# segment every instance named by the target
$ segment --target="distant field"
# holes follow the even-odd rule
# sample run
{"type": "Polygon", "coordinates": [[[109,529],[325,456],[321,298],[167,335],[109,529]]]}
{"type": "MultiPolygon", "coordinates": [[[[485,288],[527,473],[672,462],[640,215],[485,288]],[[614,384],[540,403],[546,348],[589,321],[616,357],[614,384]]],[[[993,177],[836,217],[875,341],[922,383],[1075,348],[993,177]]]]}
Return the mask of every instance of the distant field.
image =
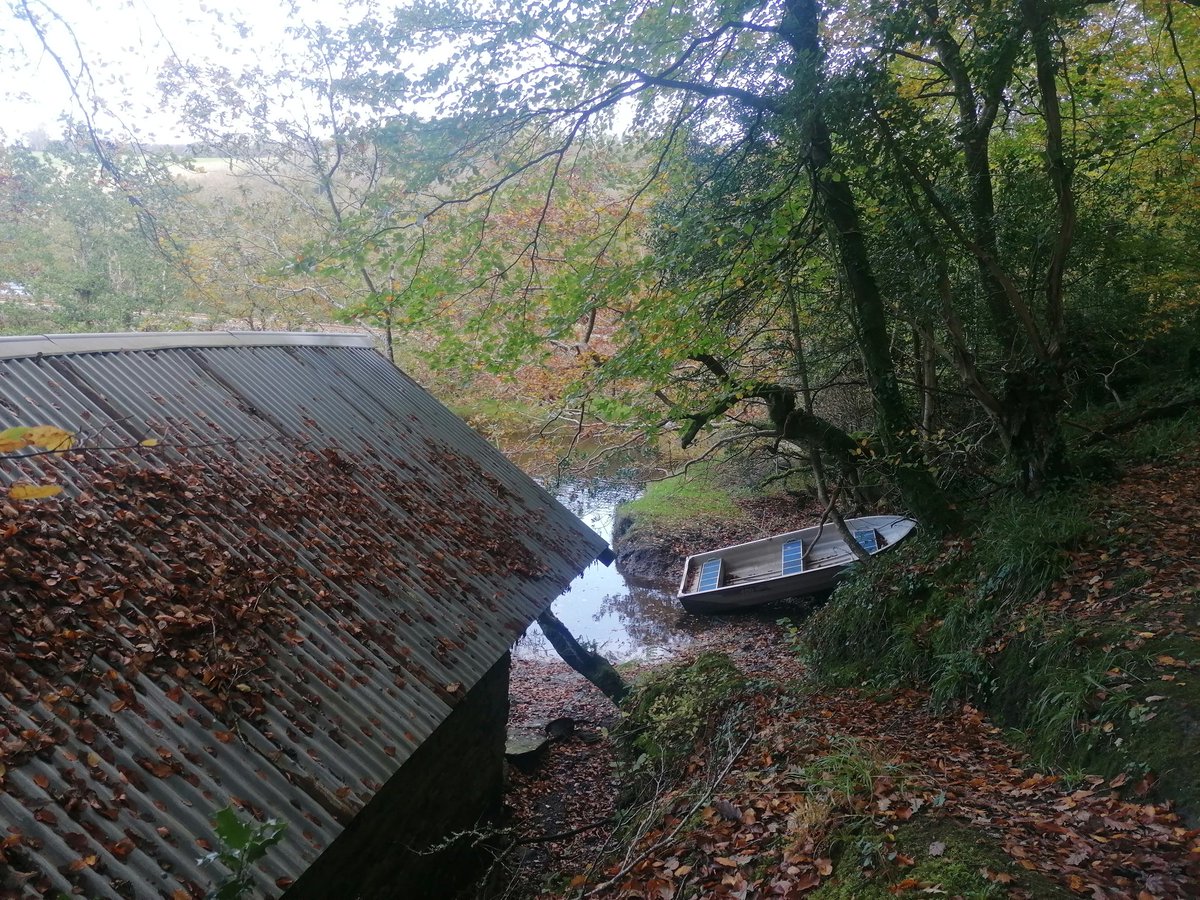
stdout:
{"type": "Polygon", "coordinates": [[[245,164],[227,157],[196,157],[191,160],[191,167],[176,165],[171,167],[172,171],[181,176],[194,178],[201,177],[207,174],[226,173],[242,174],[246,171],[245,164]]]}

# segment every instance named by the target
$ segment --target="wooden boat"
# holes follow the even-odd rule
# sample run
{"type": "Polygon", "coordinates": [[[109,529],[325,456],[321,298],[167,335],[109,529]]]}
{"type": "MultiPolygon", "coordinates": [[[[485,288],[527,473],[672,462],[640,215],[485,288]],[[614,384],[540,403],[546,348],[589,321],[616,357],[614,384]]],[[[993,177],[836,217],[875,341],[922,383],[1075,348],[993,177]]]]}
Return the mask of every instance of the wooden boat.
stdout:
{"type": "MultiPolygon", "coordinates": [[[[814,526],[763,539],[693,555],[687,558],[677,598],[687,611],[695,613],[721,613],[750,608],[775,600],[826,591],[833,588],[840,573],[856,558],[832,523],[826,522],[823,527],[814,526]]],[[[873,554],[889,549],[918,527],[913,519],[900,516],[869,516],[844,520],[864,550],[873,554]]]]}

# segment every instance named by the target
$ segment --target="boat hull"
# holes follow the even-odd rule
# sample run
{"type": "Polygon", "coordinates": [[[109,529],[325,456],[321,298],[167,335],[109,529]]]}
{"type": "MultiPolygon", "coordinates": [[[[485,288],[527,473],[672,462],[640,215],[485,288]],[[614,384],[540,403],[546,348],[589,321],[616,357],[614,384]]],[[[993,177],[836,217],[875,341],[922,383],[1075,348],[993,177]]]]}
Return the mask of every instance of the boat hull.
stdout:
{"type": "MultiPolygon", "coordinates": [[[[753,608],[773,601],[826,592],[835,587],[839,576],[856,558],[832,526],[827,523],[824,529],[816,526],[687,557],[677,598],[686,611],[701,614],[724,613],[753,608]],[[804,541],[805,558],[812,562],[801,572],[783,575],[781,557],[784,544],[796,540],[804,541]],[[729,581],[714,589],[698,590],[699,574],[705,562],[719,558],[727,568],[729,581]]],[[[917,528],[914,519],[897,516],[872,516],[845,520],[850,531],[874,530],[883,543],[875,552],[885,552],[917,528]]]]}

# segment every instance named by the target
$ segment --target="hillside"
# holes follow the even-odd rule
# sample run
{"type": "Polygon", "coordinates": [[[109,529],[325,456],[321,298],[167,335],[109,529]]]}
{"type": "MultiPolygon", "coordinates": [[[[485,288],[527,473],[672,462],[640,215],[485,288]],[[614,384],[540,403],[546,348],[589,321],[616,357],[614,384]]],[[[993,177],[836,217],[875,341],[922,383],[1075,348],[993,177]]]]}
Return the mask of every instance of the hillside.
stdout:
{"type": "MultiPolygon", "coordinates": [[[[971,537],[921,543],[876,564],[839,590],[827,606],[802,622],[751,616],[717,618],[679,660],[638,674],[639,692],[608,741],[556,743],[542,768],[516,778],[513,827],[535,852],[516,868],[512,897],[881,897],[929,894],[968,897],[1190,897],[1200,895],[1200,831],[1196,830],[1200,644],[1195,536],[1200,487],[1194,427],[1186,424],[1143,431],[1124,449],[1141,457],[1116,478],[1085,483],[1038,503],[998,504],[971,537]],[[559,813],[550,821],[541,812],[550,797],[559,813]]],[[[587,686],[562,673],[555,687],[538,681],[540,701],[584,720],[603,717],[587,686]]]]}

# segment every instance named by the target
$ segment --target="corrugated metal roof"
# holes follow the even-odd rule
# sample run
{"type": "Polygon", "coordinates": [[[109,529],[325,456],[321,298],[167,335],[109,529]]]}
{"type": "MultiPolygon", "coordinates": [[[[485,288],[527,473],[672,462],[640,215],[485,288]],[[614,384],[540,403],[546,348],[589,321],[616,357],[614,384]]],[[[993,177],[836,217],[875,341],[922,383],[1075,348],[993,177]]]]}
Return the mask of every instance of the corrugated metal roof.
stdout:
{"type": "Polygon", "coordinates": [[[66,488],[57,499],[0,503],[0,823],[2,892],[78,892],[90,897],[194,894],[212,881],[195,861],[214,843],[209,816],[228,802],[289,822],[284,842],[268,854],[260,880],[265,894],[306,868],[536,616],[606,544],[401,372],[357,339],[271,340],[260,335],[249,341],[201,336],[192,347],[146,341],[139,350],[91,336],[90,352],[0,354],[0,426],[49,423],[78,433],[82,451],[0,462],[0,483],[53,480],[66,488]]]}

